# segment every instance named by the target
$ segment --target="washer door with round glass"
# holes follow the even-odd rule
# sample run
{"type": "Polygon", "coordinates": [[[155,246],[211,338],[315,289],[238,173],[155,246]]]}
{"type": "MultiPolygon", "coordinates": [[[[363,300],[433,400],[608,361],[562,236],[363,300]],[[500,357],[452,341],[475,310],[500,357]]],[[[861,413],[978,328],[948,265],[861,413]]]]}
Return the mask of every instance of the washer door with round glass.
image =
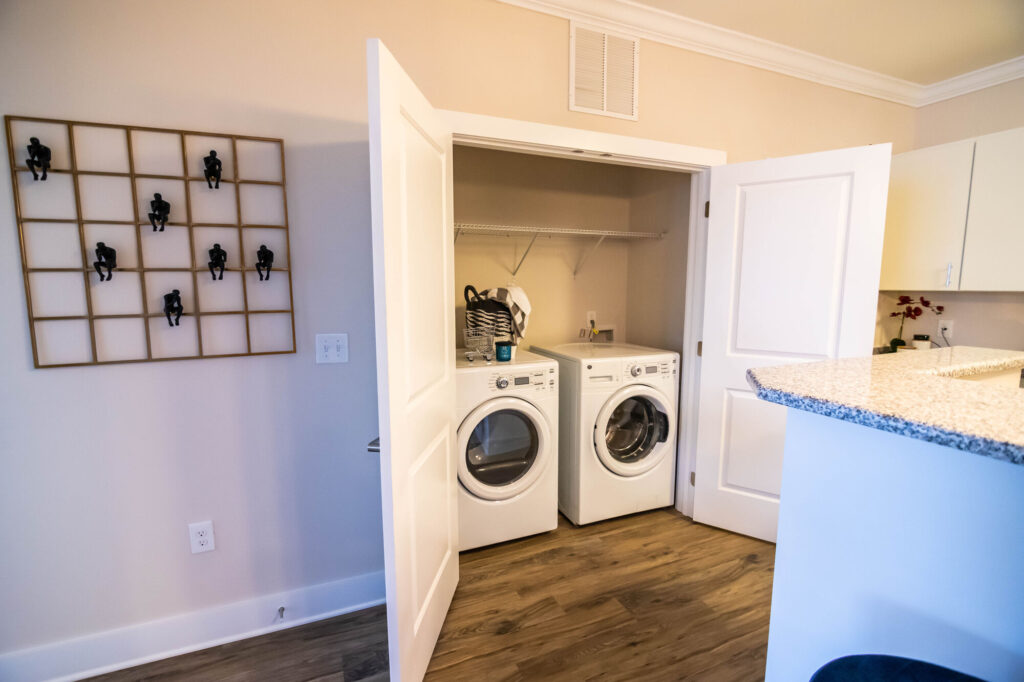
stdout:
{"type": "Polygon", "coordinates": [[[526,490],[540,477],[552,457],[550,429],[544,416],[535,406],[519,398],[503,397],[491,400],[479,406],[463,421],[458,430],[459,480],[466,489],[478,497],[489,500],[502,500],[511,498],[526,490]]]}
{"type": "Polygon", "coordinates": [[[595,425],[594,439],[595,449],[601,461],[611,472],[623,476],[637,476],[657,466],[666,456],[670,456],[675,427],[675,419],[668,407],[668,401],[661,392],[649,386],[633,385],[624,388],[612,395],[599,412],[595,425]]]}

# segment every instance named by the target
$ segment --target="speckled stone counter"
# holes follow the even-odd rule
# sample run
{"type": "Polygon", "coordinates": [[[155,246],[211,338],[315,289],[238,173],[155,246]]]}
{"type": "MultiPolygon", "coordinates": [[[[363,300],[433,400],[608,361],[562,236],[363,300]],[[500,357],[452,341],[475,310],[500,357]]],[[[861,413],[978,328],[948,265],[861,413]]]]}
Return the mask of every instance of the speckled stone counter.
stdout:
{"type": "Polygon", "coordinates": [[[1024,352],[956,346],[949,348],[914,351],[860,358],[776,366],[748,370],[748,381],[761,399],[890,432],[1024,465],[1024,389],[963,380],[959,377],[1024,367],[1024,352]]]}

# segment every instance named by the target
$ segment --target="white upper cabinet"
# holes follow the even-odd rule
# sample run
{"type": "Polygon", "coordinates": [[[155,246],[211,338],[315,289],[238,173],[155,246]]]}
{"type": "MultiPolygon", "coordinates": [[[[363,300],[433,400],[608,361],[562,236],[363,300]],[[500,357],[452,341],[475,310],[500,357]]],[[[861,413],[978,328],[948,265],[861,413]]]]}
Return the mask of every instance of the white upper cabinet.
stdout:
{"type": "Polygon", "coordinates": [[[1018,128],[977,138],[960,289],[975,291],[1024,291],[1024,171],[1024,128],[1018,128]]]}
{"type": "Polygon", "coordinates": [[[891,169],[880,285],[880,290],[928,291],[958,288],[971,184],[971,175],[974,140],[967,140],[913,151],[893,156],[891,169]]]}
{"type": "Polygon", "coordinates": [[[880,290],[925,291],[959,290],[968,291],[1024,291],[1024,268],[1020,264],[1024,251],[1024,127],[909,152],[893,156],[880,286],[880,290]]]}

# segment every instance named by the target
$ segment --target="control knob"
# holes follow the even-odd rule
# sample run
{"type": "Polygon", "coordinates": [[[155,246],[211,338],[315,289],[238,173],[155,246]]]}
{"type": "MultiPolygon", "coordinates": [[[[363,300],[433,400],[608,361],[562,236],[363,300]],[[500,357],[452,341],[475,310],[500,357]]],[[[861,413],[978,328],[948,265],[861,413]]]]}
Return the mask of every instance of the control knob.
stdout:
{"type": "Polygon", "coordinates": [[[507,377],[499,377],[496,381],[496,387],[499,389],[506,389],[509,385],[509,381],[507,377]]]}
{"type": "Polygon", "coordinates": [[[631,375],[634,377],[638,377],[642,374],[643,368],[639,366],[633,366],[630,370],[631,375]]]}

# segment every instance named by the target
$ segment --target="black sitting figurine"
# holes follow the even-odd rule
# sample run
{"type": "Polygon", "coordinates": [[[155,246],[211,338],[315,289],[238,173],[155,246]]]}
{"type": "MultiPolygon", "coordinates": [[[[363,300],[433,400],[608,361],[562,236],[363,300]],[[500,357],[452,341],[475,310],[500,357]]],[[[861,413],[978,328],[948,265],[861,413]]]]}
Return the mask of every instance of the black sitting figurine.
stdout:
{"type": "Polygon", "coordinates": [[[257,252],[257,260],[256,269],[259,275],[259,281],[268,280],[272,267],[274,259],[274,253],[264,245],[261,244],[257,252]]]}
{"type": "Polygon", "coordinates": [[[104,242],[97,242],[95,251],[97,259],[93,265],[100,277],[100,281],[108,281],[112,279],[112,269],[116,268],[116,249],[106,246],[104,242]],[[104,276],[103,269],[106,269],[106,276],[104,276]]]}
{"type": "Polygon", "coordinates": [[[214,150],[210,150],[209,156],[203,158],[204,167],[204,176],[208,184],[208,188],[219,188],[222,170],[222,164],[221,160],[217,158],[217,152],[214,150]],[[216,185],[212,184],[213,179],[216,181],[216,185]]]}
{"type": "Polygon", "coordinates": [[[50,148],[41,144],[38,138],[30,137],[30,143],[27,147],[29,157],[26,161],[26,165],[33,174],[33,179],[45,181],[47,178],[47,172],[50,167],[52,155],[50,148]],[[36,170],[42,170],[41,178],[36,170]]]}
{"type": "Polygon", "coordinates": [[[180,292],[177,288],[164,295],[164,312],[170,326],[180,326],[180,318],[183,312],[183,306],[181,301],[180,292]],[[172,315],[175,315],[173,322],[172,315]]]}
{"type": "Polygon", "coordinates": [[[221,247],[219,243],[215,243],[212,248],[208,250],[210,260],[208,264],[213,280],[223,279],[224,272],[227,256],[227,252],[221,247]],[[214,270],[219,269],[219,278],[214,270]]]}
{"type": "Polygon", "coordinates": [[[163,200],[161,193],[155,193],[154,198],[150,203],[151,211],[148,215],[153,227],[153,231],[163,231],[169,216],[171,207],[169,202],[163,200]],[[157,224],[159,220],[159,229],[157,224]]]}

